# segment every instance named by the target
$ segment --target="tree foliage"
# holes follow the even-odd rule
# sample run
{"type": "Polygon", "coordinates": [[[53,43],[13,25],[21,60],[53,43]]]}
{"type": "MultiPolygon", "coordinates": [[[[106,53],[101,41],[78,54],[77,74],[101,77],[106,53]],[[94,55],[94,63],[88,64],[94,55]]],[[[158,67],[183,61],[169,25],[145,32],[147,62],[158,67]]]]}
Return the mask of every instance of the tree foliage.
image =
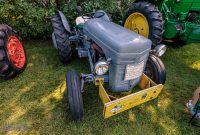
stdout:
{"type": "Polygon", "coordinates": [[[50,17],[54,14],[55,10],[59,9],[64,12],[67,18],[70,22],[70,24],[74,25],[74,20],[77,15],[76,8],[77,2],[81,2],[80,3],[83,8],[85,13],[93,11],[93,9],[97,10],[100,9],[104,10],[112,16],[113,21],[117,22],[118,24],[122,19],[123,15],[126,9],[130,4],[132,0],[76,0],[25,0],[0,0],[0,23],[5,23],[15,28],[20,34],[20,36],[26,39],[45,39],[50,37],[51,35],[50,17]]]}

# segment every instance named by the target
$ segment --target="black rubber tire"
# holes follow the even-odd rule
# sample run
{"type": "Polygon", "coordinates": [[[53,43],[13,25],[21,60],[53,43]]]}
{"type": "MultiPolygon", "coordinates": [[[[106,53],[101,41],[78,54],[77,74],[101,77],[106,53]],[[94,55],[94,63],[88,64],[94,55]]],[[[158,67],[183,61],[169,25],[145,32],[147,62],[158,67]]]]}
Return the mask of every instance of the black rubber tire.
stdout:
{"type": "Polygon", "coordinates": [[[83,102],[81,90],[80,76],[78,75],[76,71],[72,70],[71,70],[67,72],[66,81],[67,89],[66,89],[67,91],[68,99],[71,115],[73,120],[78,121],[80,121],[82,119],[83,115],[83,110],[84,112],[83,106],[83,102]]]}
{"type": "Polygon", "coordinates": [[[5,80],[10,79],[18,75],[23,72],[26,67],[27,60],[26,59],[26,54],[24,48],[23,46],[23,48],[25,55],[24,53],[25,57],[25,62],[22,68],[18,68],[14,66],[14,64],[10,61],[7,51],[8,51],[7,48],[7,43],[10,36],[14,36],[19,39],[19,38],[12,28],[7,25],[0,25],[0,77],[5,80]]]}
{"type": "Polygon", "coordinates": [[[158,9],[155,5],[149,2],[145,1],[141,1],[134,3],[127,11],[123,20],[123,26],[124,26],[127,19],[132,13],[137,12],[138,12],[144,15],[146,18],[148,22],[149,26],[149,34],[148,38],[152,41],[152,48],[153,48],[159,44],[160,44],[163,39],[164,27],[164,21],[162,17],[162,15],[158,9]]]}
{"type": "Polygon", "coordinates": [[[149,58],[148,59],[144,73],[156,83],[159,84],[165,84],[166,78],[166,71],[165,67],[163,63],[160,59],[160,58],[154,55],[150,54],[149,58]]]}
{"type": "Polygon", "coordinates": [[[72,53],[70,45],[69,36],[69,34],[64,27],[61,19],[58,13],[57,14],[51,17],[51,22],[53,30],[53,32],[55,36],[57,47],[59,60],[63,63],[65,64],[71,60],[72,53]]]}

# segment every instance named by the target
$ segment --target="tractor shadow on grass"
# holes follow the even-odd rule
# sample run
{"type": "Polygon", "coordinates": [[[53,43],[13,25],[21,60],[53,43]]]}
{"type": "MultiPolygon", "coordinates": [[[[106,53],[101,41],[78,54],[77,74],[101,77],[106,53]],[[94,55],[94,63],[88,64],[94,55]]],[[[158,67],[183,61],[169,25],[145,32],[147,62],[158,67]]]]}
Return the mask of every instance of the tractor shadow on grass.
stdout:
{"type": "Polygon", "coordinates": [[[179,39],[173,41],[171,40],[165,40],[161,42],[169,47],[179,48],[185,46],[186,44],[187,43],[179,39]]]}

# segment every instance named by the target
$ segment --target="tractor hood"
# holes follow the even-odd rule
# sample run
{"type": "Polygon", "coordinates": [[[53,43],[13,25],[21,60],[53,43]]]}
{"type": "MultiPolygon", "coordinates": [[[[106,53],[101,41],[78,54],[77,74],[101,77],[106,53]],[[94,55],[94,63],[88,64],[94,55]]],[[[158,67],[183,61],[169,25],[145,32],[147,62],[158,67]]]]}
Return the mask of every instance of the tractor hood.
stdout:
{"type": "MultiPolygon", "coordinates": [[[[104,52],[107,57],[111,57],[114,59],[119,56],[124,55],[120,57],[126,57],[126,56],[130,58],[130,55],[141,54],[145,53],[144,52],[148,53],[150,51],[152,42],[148,39],[140,35],[121,26],[113,23],[111,22],[96,18],[97,19],[92,19],[86,22],[83,28],[84,34],[85,34],[103,49],[104,52]]],[[[131,57],[134,58],[134,56],[131,57]]]]}
{"type": "Polygon", "coordinates": [[[88,39],[93,41],[102,49],[104,53],[107,58],[111,58],[111,63],[109,67],[109,85],[112,90],[112,91],[117,92],[127,91],[131,89],[137,85],[139,83],[140,79],[140,75],[142,75],[141,71],[143,71],[147,61],[151,47],[152,42],[148,39],[123,27],[113,23],[109,21],[106,21],[102,19],[92,19],[88,21],[84,24],[83,31],[85,36],[86,34],[88,39]],[[137,77],[130,77],[132,78],[128,79],[125,77],[133,74],[131,70],[129,74],[129,66],[132,66],[132,69],[136,70],[139,69],[138,71],[133,71],[139,73],[138,76],[136,74],[137,77]]]}

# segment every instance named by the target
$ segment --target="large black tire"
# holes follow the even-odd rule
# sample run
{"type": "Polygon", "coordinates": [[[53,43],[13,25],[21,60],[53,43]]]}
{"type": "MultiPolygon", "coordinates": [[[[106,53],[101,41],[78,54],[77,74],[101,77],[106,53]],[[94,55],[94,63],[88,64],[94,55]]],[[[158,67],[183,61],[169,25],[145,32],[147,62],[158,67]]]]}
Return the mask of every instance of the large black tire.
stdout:
{"type": "Polygon", "coordinates": [[[22,44],[19,39],[19,38],[15,33],[12,28],[7,25],[0,25],[0,76],[2,79],[6,79],[6,80],[14,77],[23,72],[26,67],[26,56],[24,48],[22,44]],[[14,49],[14,52],[12,55],[10,53],[11,51],[9,47],[11,44],[11,39],[12,41],[12,45],[15,44],[13,45],[17,48],[14,49]],[[15,58],[15,63],[14,63],[13,59],[14,60],[12,56],[14,54],[15,58]],[[17,46],[15,46],[16,45],[17,43],[17,46]],[[17,61],[17,64],[16,62],[17,61]]]}
{"type": "Polygon", "coordinates": [[[54,36],[56,44],[57,44],[58,56],[60,60],[62,63],[66,63],[70,61],[71,59],[72,54],[70,44],[69,38],[69,34],[64,27],[61,19],[58,13],[57,14],[51,17],[51,20],[53,31],[54,36]]]}
{"type": "Polygon", "coordinates": [[[67,72],[66,83],[67,87],[68,99],[71,115],[73,120],[78,121],[80,121],[82,119],[83,115],[83,110],[84,112],[83,106],[83,102],[81,90],[80,76],[73,70],[69,70],[71,71],[67,72]]]}
{"type": "Polygon", "coordinates": [[[164,65],[162,61],[156,56],[151,54],[148,59],[144,73],[156,83],[159,84],[165,84],[166,78],[166,70],[164,65]]]}
{"type": "MultiPolygon", "coordinates": [[[[158,9],[155,5],[149,2],[145,1],[141,1],[134,3],[127,11],[124,18],[123,23],[124,27],[127,20],[128,22],[128,17],[132,15],[134,13],[139,13],[145,16],[149,26],[149,35],[146,37],[148,38],[153,42],[152,47],[153,49],[156,45],[160,44],[163,39],[162,38],[164,31],[164,22],[162,16],[162,15],[158,9]]],[[[139,24],[138,24],[136,25],[141,25],[139,24]]]]}

